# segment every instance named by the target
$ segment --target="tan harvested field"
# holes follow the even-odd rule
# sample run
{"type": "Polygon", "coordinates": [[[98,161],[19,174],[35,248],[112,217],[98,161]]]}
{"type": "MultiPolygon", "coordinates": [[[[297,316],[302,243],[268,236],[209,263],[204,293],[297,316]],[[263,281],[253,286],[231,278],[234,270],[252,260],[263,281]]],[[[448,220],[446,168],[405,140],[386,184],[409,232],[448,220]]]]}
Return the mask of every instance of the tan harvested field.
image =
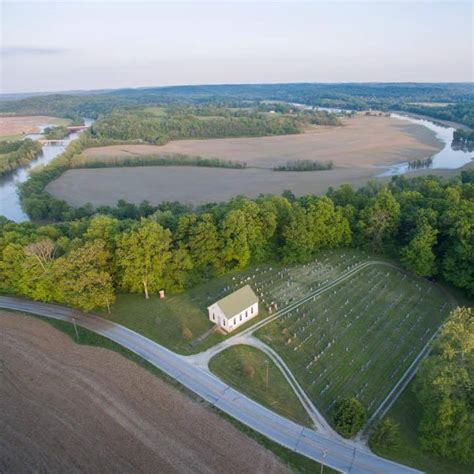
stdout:
{"type": "MultiPolygon", "coordinates": [[[[73,206],[79,206],[89,202],[96,206],[105,205],[115,206],[119,199],[138,204],[144,200],[157,204],[164,201],[179,201],[183,203],[194,204],[224,201],[238,195],[256,197],[261,193],[281,194],[285,189],[290,189],[298,196],[306,194],[324,194],[330,186],[337,187],[345,183],[352,184],[355,188],[363,186],[374,174],[365,169],[339,169],[317,172],[276,172],[259,169],[234,169],[191,167],[151,167],[136,167],[69,170],[56,180],[46,186],[46,190],[53,195],[66,201],[73,206]]],[[[426,175],[453,176],[460,173],[460,169],[454,170],[419,170],[409,173],[409,177],[426,175]]],[[[381,182],[389,182],[391,177],[375,178],[381,182]]],[[[463,169],[471,168],[473,164],[467,164],[463,169]]]]}
{"type": "Polygon", "coordinates": [[[289,188],[297,195],[325,193],[330,186],[337,187],[345,183],[358,187],[382,172],[384,167],[411,159],[423,158],[442,148],[433,132],[422,126],[391,118],[359,115],[355,118],[346,120],[346,127],[319,127],[306,134],[268,137],[177,141],[163,146],[141,145],[120,145],[87,149],[84,153],[86,159],[114,160],[118,157],[129,157],[135,154],[148,155],[167,152],[216,157],[247,162],[249,167],[245,169],[234,169],[172,166],[77,169],[69,170],[45,188],[48,192],[74,206],[79,206],[89,202],[96,206],[105,205],[115,205],[120,198],[137,204],[146,199],[155,205],[163,201],[178,201],[191,204],[223,201],[238,195],[255,197],[262,193],[280,193],[289,188]],[[333,170],[306,172],[276,172],[268,168],[293,160],[310,158],[321,161],[332,160],[336,164],[333,170]]]}
{"type": "Polygon", "coordinates": [[[246,162],[249,167],[271,168],[291,161],[300,160],[333,161],[336,167],[351,168],[368,168],[431,156],[433,152],[441,149],[441,144],[432,132],[425,127],[393,118],[358,115],[353,118],[344,120],[344,127],[313,127],[305,134],[262,137],[191,140],[174,141],[162,146],[146,145],[117,145],[87,149],[84,153],[85,160],[100,159],[104,161],[140,155],[180,154],[207,157],[214,157],[242,162],[246,162]]]}
{"type": "Polygon", "coordinates": [[[289,471],[273,455],[206,408],[179,392],[151,374],[114,352],[103,349],[77,345],[71,339],[44,322],[29,316],[0,311],[0,332],[2,336],[0,347],[1,370],[0,375],[0,472],[107,472],[122,473],[145,472],[188,473],[207,472],[252,473],[256,472],[281,473],[289,471]]]}
{"type": "Polygon", "coordinates": [[[176,166],[158,167],[148,166],[146,167],[135,167],[67,170],[61,177],[47,185],[46,191],[57,197],[66,200],[71,206],[79,206],[89,202],[96,206],[105,205],[115,205],[119,199],[138,204],[144,200],[157,204],[163,201],[179,201],[183,203],[195,204],[224,201],[238,195],[256,197],[261,193],[279,194],[288,188],[298,195],[324,193],[329,186],[336,186],[346,182],[361,187],[373,173],[363,169],[339,169],[311,172],[277,172],[259,169],[232,169],[176,166]]]}
{"type": "Polygon", "coordinates": [[[47,116],[0,116],[0,137],[5,136],[11,136],[34,133],[38,132],[38,128],[40,125],[51,124],[59,125],[68,123],[68,120],[47,116]]]}

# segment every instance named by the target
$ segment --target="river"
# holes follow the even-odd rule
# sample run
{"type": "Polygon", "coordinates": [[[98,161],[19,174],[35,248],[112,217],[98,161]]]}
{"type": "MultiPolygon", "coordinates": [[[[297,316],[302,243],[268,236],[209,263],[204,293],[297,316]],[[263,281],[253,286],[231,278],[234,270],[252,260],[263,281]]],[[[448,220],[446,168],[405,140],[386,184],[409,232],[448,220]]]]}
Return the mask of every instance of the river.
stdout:
{"type": "MultiPolygon", "coordinates": [[[[461,167],[470,162],[474,156],[474,152],[469,152],[465,150],[454,149],[452,146],[453,135],[455,128],[439,125],[430,120],[414,118],[408,116],[392,113],[391,117],[417,124],[422,125],[431,130],[435,133],[437,138],[444,144],[443,148],[438,152],[431,156],[432,162],[428,169],[456,169],[461,167]]],[[[409,173],[416,170],[415,168],[410,168],[408,162],[404,162],[389,167],[382,173],[377,176],[391,176],[409,173]]]]}
{"type": "MultiPolygon", "coordinates": [[[[17,185],[27,180],[30,170],[38,166],[47,164],[63,152],[69,143],[77,138],[81,132],[74,132],[65,139],[62,144],[43,145],[42,151],[37,158],[24,167],[19,168],[12,173],[0,178],[0,216],[4,216],[16,222],[20,222],[29,220],[28,216],[22,211],[17,190],[17,185]]],[[[27,135],[27,137],[35,140],[43,138],[41,133],[27,135]]],[[[90,126],[94,120],[86,119],[84,121],[86,126],[90,126]]],[[[50,126],[55,126],[50,124],[45,124],[40,127],[41,131],[50,126]]]]}

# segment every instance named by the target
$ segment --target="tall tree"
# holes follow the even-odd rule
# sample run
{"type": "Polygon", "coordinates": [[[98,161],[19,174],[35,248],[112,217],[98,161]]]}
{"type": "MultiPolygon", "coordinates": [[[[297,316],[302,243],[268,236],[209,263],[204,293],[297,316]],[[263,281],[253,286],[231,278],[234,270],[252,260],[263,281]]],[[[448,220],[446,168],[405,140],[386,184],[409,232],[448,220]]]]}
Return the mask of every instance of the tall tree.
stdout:
{"type": "Polygon", "coordinates": [[[75,306],[86,311],[90,311],[96,308],[109,308],[115,299],[111,276],[108,270],[110,263],[111,255],[107,249],[105,241],[101,239],[96,239],[73,250],[66,255],[55,260],[53,270],[55,284],[54,297],[56,301],[61,302],[75,306]]]}
{"type": "Polygon", "coordinates": [[[251,254],[249,243],[249,230],[247,227],[247,221],[245,213],[241,209],[236,209],[228,212],[223,221],[221,227],[221,234],[223,238],[223,255],[224,261],[229,269],[242,269],[250,262],[251,254]]]}
{"type": "Polygon", "coordinates": [[[385,187],[377,193],[376,197],[371,200],[370,204],[361,211],[361,219],[359,225],[364,242],[369,242],[374,250],[381,251],[385,244],[394,238],[398,229],[400,214],[400,206],[399,204],[389,189],[385,187]]]}
{"type": "Polygon", "coordinates": [[[355,398],[343,397],[338,399],[333,408],[333,420],[336,430],[344,437],[349,438],[355,435],[363,426],[366,420],[366,413],[364,408],[360,402],[355,398]]]}
{"type": "Polygon", "coordinates": [[[187,244],[193,265],[198,272],[208,277],[215,274],[220,274],[223,268],[222,259],[222,249],[223,243],[218,231],[218,229],[211,214],[206,213],[192,223],[188,231],[187,244]]]}
{"type": "Polygon", "coordinates": [[[469,295],[474,296],[474,202],[465,200],[458,205],[450,207],[441,217],[443,228],[443,233],[445,237],[444,246],[445,253],[442,264],[443,274],[446,280],[467,291],[469,295]]]}
{"type": "Polygon", "coordinates": [[[418,227],[413,237],[410,241],[407,246],[403,247],[401,251],[401,260],[407,267],[409,269],[420,276],[432,276],[436,271],[436,257],[433,251],[433,247],[437,241],[437,231],[427,223],[429,222],[423,221],[418,227]]]}
{"type": "Polygon", "coordinates": [[[422,408],[421,421],[419,426],[420,440],[423,447],[441,457],[466,462],[474,462],[474,383],[473,379],[474,369],[474,310],[470,308],[459,308],[452,312],[448,320],[435,341],[431,355],[422,364],[416,378],[414,389],[422,408]]]}
{"type": "Polygon", "coordinates": [[[148,299],[150,293],[158,291],[163,286],[163,277],[166,266],[171,257],[170,247],[171,241],[171,232],[156,222],[143,218],[137,228],[129,231],[122,234],[118,241],[116,254],[117,258],[117,264],[120,270],[120,275],[121,283],[124,288],[134,292],[138,292],[143,291],[146,299],[148,299]]]}

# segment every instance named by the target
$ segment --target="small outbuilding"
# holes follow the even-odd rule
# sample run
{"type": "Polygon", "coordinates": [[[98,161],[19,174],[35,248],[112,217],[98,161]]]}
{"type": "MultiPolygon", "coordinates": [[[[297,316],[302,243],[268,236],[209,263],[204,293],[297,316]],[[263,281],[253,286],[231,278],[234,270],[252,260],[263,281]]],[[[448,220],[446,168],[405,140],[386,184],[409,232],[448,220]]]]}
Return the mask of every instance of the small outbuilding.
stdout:
{"type": "Polygon", "coordinates": [[[208,307],[209,319],[219,327],[229,333],[252,318],[258,315],[258,298],[255,294],[250,286],[246,285],[238,290],[216,302],[208,307]]]}

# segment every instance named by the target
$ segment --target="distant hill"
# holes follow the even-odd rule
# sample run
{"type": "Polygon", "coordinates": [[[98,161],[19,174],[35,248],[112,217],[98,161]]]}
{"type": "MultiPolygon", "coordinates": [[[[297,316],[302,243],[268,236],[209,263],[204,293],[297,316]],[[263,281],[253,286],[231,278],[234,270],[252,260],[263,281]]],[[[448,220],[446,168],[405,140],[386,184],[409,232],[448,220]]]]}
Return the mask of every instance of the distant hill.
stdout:
{"type": "Polygon", "coordinates": [[[80,116],[96,118],[100,115],[111,112],[114,108],[178,104],[217,104],[237,107],[246,106],[250,102],[273,100],[329,107],[363,110],[370,108],[384,110],[402,110],[425,114],[436,118],[460,122],[472,128],[474,127],[474,83],[341,83],[333,84],[311,83],[293,83],[291,84],[251,84],[203,85],[133,88],[99,91],[74,91],[65,93],[11,97],[12,95],[2,96],[0,102],[0,113],[29,114],[45,114],[75,119],[80,116]]]}

